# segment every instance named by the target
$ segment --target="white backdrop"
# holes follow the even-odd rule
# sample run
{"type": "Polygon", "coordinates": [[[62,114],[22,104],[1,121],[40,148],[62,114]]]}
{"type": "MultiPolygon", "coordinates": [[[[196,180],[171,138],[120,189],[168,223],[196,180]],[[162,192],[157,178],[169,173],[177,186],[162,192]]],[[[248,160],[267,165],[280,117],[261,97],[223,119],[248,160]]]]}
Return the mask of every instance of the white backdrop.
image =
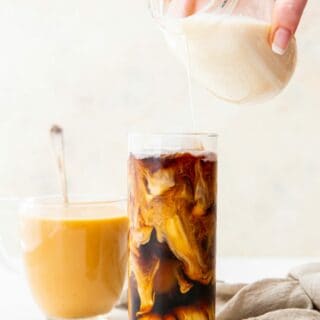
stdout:
{"type": "MultiPolygon", "coordinates": [[[[48,129],[53,122],[64,126],[66,135],[67,163],[71,192],[78,194],[126,194],[126,132],[132,130],[190,130],[191,121],[187,106],[187,87],[184,70],[170,53],[147,10],[146,2],[126,0],[114,1],[91,0],[45,1],[0,0],[0,7],[0,195],[21,197],[57,193],[59,189],[48,138],[48,129]]],[[[196,119],[200,130],[216,131],[220,134],[219,169],[219,252],[223,255],[317,256],[319,252],[320,201],[320,125],[319,85],[320,63],[320,2],[311,0],[298,35],[299,63],[293,80],[281,96],[266,104],[248,107],[231,106],[216,100],[198,87],[195,91],[196,119]]]]}

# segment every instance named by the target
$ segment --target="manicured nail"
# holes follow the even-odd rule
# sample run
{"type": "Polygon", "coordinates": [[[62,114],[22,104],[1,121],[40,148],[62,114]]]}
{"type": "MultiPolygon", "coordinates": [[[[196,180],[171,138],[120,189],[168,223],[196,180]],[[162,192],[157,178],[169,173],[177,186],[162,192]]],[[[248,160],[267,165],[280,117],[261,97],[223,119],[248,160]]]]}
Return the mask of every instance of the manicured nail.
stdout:
{"type": "Polygon", "coordinates": [[[285,28],[279,28],[275,33],[272,45],[272,49],[274,53],[281,55],[283,55],[286,51],[288,47],[290,39],[291,39],[292,35],[291,31],[285,28]]]}

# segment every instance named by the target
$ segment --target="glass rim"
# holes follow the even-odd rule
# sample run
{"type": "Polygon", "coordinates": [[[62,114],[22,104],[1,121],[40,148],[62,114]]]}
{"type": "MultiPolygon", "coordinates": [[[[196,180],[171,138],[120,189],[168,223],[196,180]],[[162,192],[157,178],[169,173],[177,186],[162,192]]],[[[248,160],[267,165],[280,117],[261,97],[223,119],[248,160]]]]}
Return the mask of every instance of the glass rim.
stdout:
{"type": "MultiPolygon", "coordinates": [[[[163,19],[164,15],[164,12],[162,12],[162,15],[156,13],[154,9],[154,2],[156,1],[159,3],[162,1],[162,3],[165,1],[161,0],[152,0],[148,0],[147,6],[148,4],[148,9],[152,17],[152,18],[160,20],[163,19]]],[[[200,9],[196,12],[190,15],[190,16],[174,17],[169,17],[169,19],[175,19],[179,20],[187,18],[193,15],[197,13],[200,13],[207,12],[214,3],[215,5],[216,0],[207,0],[207,3],[200,9]]],[[[164,7],[162,4],[161,8],[162,11],[164,11],[164,7]]],[[[234,5],[237,4],[237,0],[234,5]]]]}
{"type": "Polygon", "coordinates": [[[193,137],[191,136],[198,137],[204,137],[213,138],[217,138],[220,136],[216,133],[210,132],[153,132],[149,133],[139,132],[129,132],[128,135],[128,137],[137,136],[137,137],[142,136],[151,136],[149,137],[156,136],[180,136],[193,137]]]}
{"type": "Polygon", "coordinates": [[[30,197],[21,198],[15,197],[0,198],[0,202],[14,202],[19,203],[25,208],[41,207],[58,208],[65,206],[69,208],[96,207],[100,207],[124,203],[128,200],[124,197],[110,197],[110,200],[104,196],[96,195],[98,196],[86,195],[75,195],[71,194],[68,198],[72,200],[66,204],[63,201],[62,195],[49,195],[30,197]]]}

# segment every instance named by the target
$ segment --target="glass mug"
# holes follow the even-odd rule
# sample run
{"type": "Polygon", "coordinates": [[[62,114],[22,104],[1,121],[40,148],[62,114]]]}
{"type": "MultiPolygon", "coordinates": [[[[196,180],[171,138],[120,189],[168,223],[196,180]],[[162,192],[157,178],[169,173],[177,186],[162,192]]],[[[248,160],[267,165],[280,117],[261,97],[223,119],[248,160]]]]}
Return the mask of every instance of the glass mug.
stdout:
{"type": "Polygon", "coordinates": [[[277,54],[271,50],[271,28],[272,16],[275,0],[149,0],[150,9],[153,17],[161,28],[169,46],[180,61],[185,65],[190,82],[190,77],[216,97],[229,102],[239,104],[249,104],[266,101],[279,94],[287,85],[295,70],[297,55],[297,50],[295,38],[291,40],[287,50],[281,54],[277,54]]]}
{"type": "MultiPolygon", "coordinates": [[[[18,203],[19,219],[19,232],[23,264],[29,286],[34,300],[48,319],[101,319],[108,314],[119,299],[126,275],[127,259],[128,218],[126,214],[126,201],[120,200],[104,202],[73,202],[65,205],[60,197],[48,197],[25,200],[18,203]]],[[[8,244],[4,236],[0,237],[3,247],[8,244]]]]}
{"type": "Polygon", "coordinates": [[[129,238],[129,274],[128,307],[130,320],[143,319],[208,319],[213,320],[215,316],[215,269],[217,186],[217,136],[213,134],[130,134],[129,139],[129,159],[128,163],[129,185],[128,210],[130,223],[129,238]]]}

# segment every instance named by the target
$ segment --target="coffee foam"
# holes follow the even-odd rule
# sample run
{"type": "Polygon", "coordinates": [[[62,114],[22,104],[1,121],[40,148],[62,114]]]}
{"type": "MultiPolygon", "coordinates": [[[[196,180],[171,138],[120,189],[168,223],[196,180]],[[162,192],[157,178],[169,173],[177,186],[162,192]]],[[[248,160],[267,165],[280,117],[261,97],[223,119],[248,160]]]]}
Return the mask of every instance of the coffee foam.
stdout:
{"type": "Polygon", "coordinates": [[[204,150],[203,146],[200,140],[196,138],[190,137],[176,136],[171,139],[165,137],[159,136],[154,136],[150,141],[146,141],[142,149],[132,150],[132,153],[136,155],[144,155],[149,156],[151,155],[170,154],[185,152],[200,152],[204,150]]]}
{"type": "Polygon", "coordinates": [[[189,154],[195,157],[200,157],[205,159],[203,160],[212,161],[216,161],[216,154],[213,152],[208,151],[204,150],[182,149],[176,150],[164,150],[166,149],[160,150],[151,149],[149,150],[140,150],[142,151],[136,153],[132,153],[133,156],[137,159],[144,160],[142,159],[151,158],[158,158],[162,157],[171,156],[182,154],[189,154]]]}
{"type": "Polygon", "coordinates": [[[69,205],[59,204],[55,205],[41,206],[37,207],[29,208],[20,215],[25,219],[53,220],[62,221],[70,221],[83,220],[87,221],[96,220],[104,220],[125,217],[126,215],[126,210],[122,208],[115,206],[111,205],[78,203],[70,203],[69,205]]]}

